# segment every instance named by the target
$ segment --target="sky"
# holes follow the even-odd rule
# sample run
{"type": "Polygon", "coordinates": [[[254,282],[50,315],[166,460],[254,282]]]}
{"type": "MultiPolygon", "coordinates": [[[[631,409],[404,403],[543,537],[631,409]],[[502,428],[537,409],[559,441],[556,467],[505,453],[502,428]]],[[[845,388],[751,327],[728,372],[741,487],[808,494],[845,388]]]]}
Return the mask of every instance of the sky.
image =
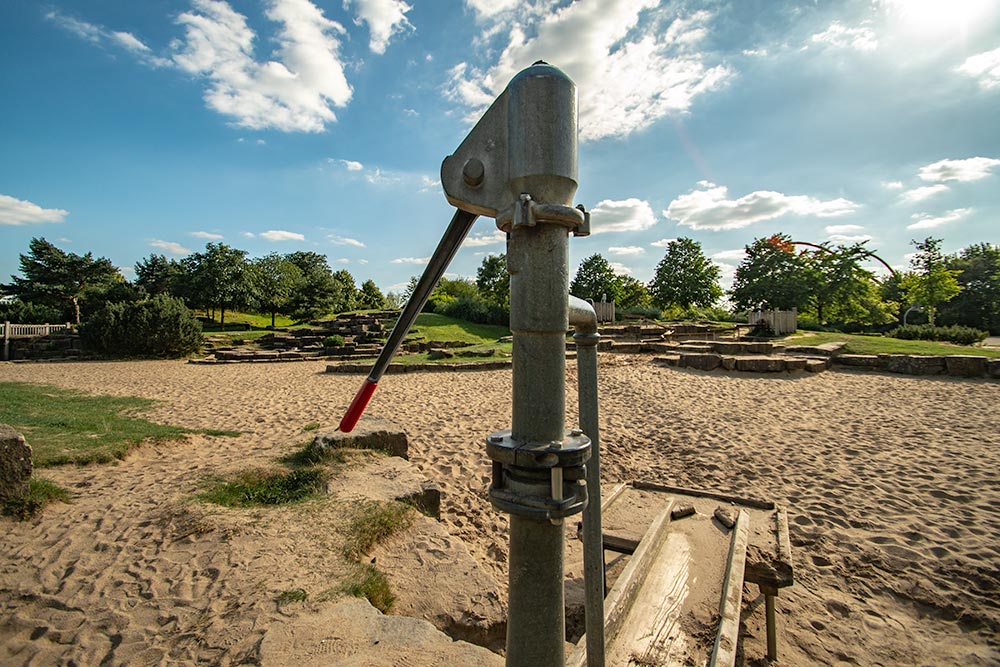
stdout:
{"type": "MultiPolygon", "coordinates": [[[[154,253],[176,259],[216,241],[259,255],[309,250],[326,255],[331,266],[396,292],[422,270],[453,214],[439,185],[440,166],[515,74],[540,58],[564,70],[579,87],[579,202],[592,212],[592,236],[571,239],[571,276],[582,259],[599,252],[620,272],[649,282],[671,239],[692,237],[721,268],[725,287],[752,239],[783,232],[804,243],[869,241],[867,247],[894,267],[905,268],[915,241],[934,236],[949,254],[976,242],[1000,243],[1000,4],[994,0],[703,0],[143,0],[3,0],[0,8],[0,282],[9,281],[32,237],[44,237],[64,250],[110,258],[130,280],[137,261],[154,253]]],[[[484,255],[504,251],[504,238],[491,219],[480,218],[449,269],[450,277],[473,277],[484,255]]]]}

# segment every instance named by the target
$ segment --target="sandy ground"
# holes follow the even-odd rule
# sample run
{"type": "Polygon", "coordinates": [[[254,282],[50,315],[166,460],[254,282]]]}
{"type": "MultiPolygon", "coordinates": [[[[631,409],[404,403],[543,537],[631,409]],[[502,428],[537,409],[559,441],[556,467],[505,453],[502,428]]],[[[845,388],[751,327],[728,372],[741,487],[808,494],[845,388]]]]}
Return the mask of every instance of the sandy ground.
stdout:
{"type": "MultiPolygon", "coordinates": [[[[774,499],[788,506],[797,583],[778,597],[780,665],[999,665],[1000,647],[1000,382],[842,372],[771,377],[677,370],[653,365],[648,358],[604,355],[601,362],[604,481],[638,478],[774,499]]],[[[148,417],[186,427],[241,430],[237,438],[199,436],[137,450],[119,465],[44,470],[43,474],[75,491],[75,503],[54,506],[32,523],[0,522],[0,665],[63,665],[256,664],[260,639],[269,626],[310,610],[310,606],[276,604],[279,592],[302,587],[316,606],[346,566],[329,555],[339,550],[338,516],[311,506],[230,515],[185,502],[204,476],[272,460],[304,443],[307,423],[336,424],[362,378],[324,374],[324,363],[199,366],[169,361],[59,364],[0,364],[0,381],[40,382],[105,394],[145,396],[163,401],[148,417]]],[[[506,518],[492,510],[486,497],[489,469],[482,442],[488,433],[509,426],[510,371],[386,376],[368,411],[400,423],[410,435],[411,459],[444,489],[443,520],[502,581],[506,575],[506,518]]],[[[747,664],[758,664],[763,651],[762,599],[749,587],[745,592],[747,664]]],[[[571,405],[575,378],[572,361],[568,375],[571,405]]]]}

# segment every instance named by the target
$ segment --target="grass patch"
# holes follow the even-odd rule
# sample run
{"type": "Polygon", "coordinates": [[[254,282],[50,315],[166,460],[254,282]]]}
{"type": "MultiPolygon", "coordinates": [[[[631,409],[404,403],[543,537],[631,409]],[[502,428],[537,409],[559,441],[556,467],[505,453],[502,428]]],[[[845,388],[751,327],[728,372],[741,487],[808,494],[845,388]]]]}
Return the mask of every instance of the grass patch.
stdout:
{"type": "Polygon", "coordinates": [[[502,337],[511,335],[510,330],[506,327],[495,325],[487,325],[474,323],[433,313],[422,313],[417,318],[413,328],[419,329],[416,335],[421,336],[429,342],[442,341],[457,341],[472,344],[479,344],[495,342],[502,337]]]}
{"type": "Polygon", "coordinates": [[[865,354],[869,355],[882,354],[937,355],[974,355],[1000,359],[1000,350],[931,341],[895,339],[890,337],[855,335],[826,332],[799,331],[796,336],[784,338],[781,342],[797,345],[816,345],[843,340],[847,344],[841,352],[851,354],[865,354]]]}
{"type": "Polygon", "coordinates": [[[303,426],[302,431],[307,432],[319,429],[322,425],[318,422],[312,422],[303,426]]]}
{"type": "Polygon", "coordinates": [[[211,479],[209,488],[198,496],[202,500],[227,507],[245,507],[263,505],[276,505],[300,502],[321,492],[329,475],[324,469],[312,467],[287,471],[271,469],[249,469],[235,475],[228,479],[211,479]]]}
{"type": "Polygon", "coordinates": [[[360,503],[360,508],[348,528],[344,554],[349,560],[358,561],[368,554],[374,546],[385,541],[394,534],[409,527],[413,521],[413,507],[399,502],[391,502],[383,504],[372,501],[360,503]]]}
{"type": "Polygon", "coordinates": [[[123,458],[129,450],[146,440],[161,440],[178,439],[193,431],[178,427],[154,423],[134,416],[138,412],[149,409],[157,403],[153,400],[133,397],[97,396],[51,386],[23,383],[0,383],[0,423],[8,424],[23,435],[32,447],[34,467],[43,467],[64,464],[82,464],[111,462],[123,458]]]}
{"type": "Polygon", "coordinates": [[[295,602],[304,602],[308,596],[307,592],[301,588],[297,588],[284,591],[277,596],[276,600],[279,605],[289,604],[295,602]]]}
{"type": "Polygon", "coordinates": [[[359,563],[354,574],[342,585],[341,592],[354,597],[365,598],[376,608],[385,613],[389,613],[395,601],[395,597],[391,590],[385,575],[370,564],[360,565],[359,563]]]}
{"type": "Polygon", "coordinates": [[[37,515],[45,506],[54,501],[67,503],[71,501],[71,495],[69,491],[46,479],[32,476],[29,480],[29,487],[28,494],[23,499],[11,499],[4,501],[0,508],[0,513],[21,520],[27,520],[37,515]]]}

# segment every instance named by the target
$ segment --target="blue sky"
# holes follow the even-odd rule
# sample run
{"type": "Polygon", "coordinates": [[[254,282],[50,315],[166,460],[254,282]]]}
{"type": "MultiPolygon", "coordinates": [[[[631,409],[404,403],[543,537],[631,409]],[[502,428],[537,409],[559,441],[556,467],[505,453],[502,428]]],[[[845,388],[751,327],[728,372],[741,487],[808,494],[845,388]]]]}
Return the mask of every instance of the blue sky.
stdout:
{"type": "MultiPolygon", "coordinates": [[[[420,272],[452,215],[438,181],[441,160],[455,149],[483,110],[516,72],[541,58],[565,70],[577,82],[580,98],[580,202],[592,211],[593,236],[571,240],[572,270],[585,257],[599,251],[620,270],[648,282],[670,238],[692,237],[721,265],[727,284],[747,242],[781,231],[808,242],[863,240],[891,265],[906,266],[910,240],[938,236],[949,253],[976,242],[1000,242],[1000,4],[992,0],[869,0],[854,2],[567,0],[143,0],[5,0],[0,8],[0,275],[6,281],[32,236],[43,236],[66,250],[109,257],[130,278],[136,261],[155,252],[178,258],[214,240],[247,250],[251,256],[308,249],[325,254],[331,265],[395,291],[420,272]]],[[[492,220],[480,219],[451,267],[450,276],[473,276],[484,255],[505,249],[492,220]]]]}

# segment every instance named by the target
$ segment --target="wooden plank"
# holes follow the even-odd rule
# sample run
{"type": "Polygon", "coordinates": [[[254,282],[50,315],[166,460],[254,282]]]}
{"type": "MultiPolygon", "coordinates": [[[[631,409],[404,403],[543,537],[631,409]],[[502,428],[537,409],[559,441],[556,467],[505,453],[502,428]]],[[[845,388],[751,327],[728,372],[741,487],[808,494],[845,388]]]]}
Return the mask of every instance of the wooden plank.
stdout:
{"type": "Polygon", "coordinates": [[[710,498],[758,509],[765,510],[773,510],[777,507],[774,502],[764,500],[731,496],[720,493],[672,486],[638,480],[634,480],[629,484],[637,490],[646,490],[680,494],[696,497],[710,498]]]}
{"type": "Polygon", "coordinates": [[[732,534],[720,606],[720,622],[709,667],[731,667],[735,665],[742,597],[743,572],[746,560],[746,553],[749,540],[749,514],[744,510],[740,510],[735,527],[732,534]]]}

